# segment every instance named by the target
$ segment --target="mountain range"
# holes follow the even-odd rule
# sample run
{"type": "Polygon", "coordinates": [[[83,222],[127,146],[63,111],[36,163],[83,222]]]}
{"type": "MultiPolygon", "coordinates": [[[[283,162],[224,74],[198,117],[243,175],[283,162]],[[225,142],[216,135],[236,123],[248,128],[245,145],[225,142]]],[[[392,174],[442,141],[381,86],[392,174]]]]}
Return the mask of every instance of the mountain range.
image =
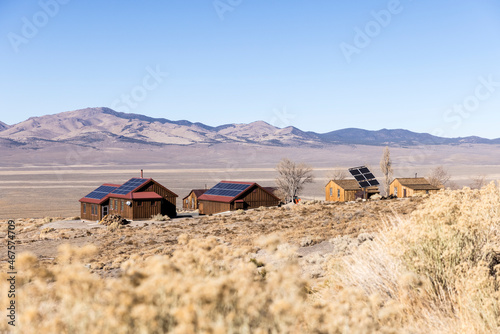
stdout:
{"type": "Polygon", "coordinates": [[[337,130],[326,133],[306,132],[294,127],[277,128],[263,121],[258,121],[247,124],[229,124],[213,127],[198,122],[194,123],[186,120],[174,121],[162,118],[153,118],[143,115],[117,112],[111,109],[104,108],[89,108],[38,117],[32,117],[27,120],[10,126],[0,121],[0,147],[20,147],[37,149],[55,143],[63,143],[94,147],[124,147],[128,145],[151,145],[156,146],[231,143],[254,144],[272,146],[305,146],[319,147],[327,145],[365,145],[386,146],[447,145],[472,144],[500,144],[500,139],[487,139],[475,136],[459,138],[443,138],[424,133],[417,133],[401,129],[385,129],[374,131],[352,128],[337,130]]]}

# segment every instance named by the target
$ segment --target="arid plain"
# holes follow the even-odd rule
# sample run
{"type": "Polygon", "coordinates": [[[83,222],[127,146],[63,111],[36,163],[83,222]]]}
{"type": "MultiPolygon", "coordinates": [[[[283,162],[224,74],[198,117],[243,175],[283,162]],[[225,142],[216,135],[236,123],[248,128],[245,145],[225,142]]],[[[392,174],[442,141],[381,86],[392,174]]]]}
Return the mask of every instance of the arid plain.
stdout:
{"type": "MultiPolygon", "coordinates": [[[[144,169],[146,177],[153,178],[179,195],[178,202],[193,188],[211,187],[221,180],[255,181],[264,186],[273,186],[276,175],[274,168],[280,159],[284,157],[311,165],[314,169],[315,181],[304,189],[302,197],[312,199],[324,199],[324,187],[331,171],[366,164],[370,166],[376,176],[381,177],[379,165],[383,147],[377,146],[333,145],[321,147],[282,147],[229,144],[182,146],[173,145],[165,147],[144,149],[137,147],[93,150],[60,144],[41,150],[25,150],[17,148],[2,148],[2,160],[0,164],[0,219],[19,218],[38,218],[48,216],[70,217],[79,215],[79,199],[103,183],[122,183],[131,178],[139,176],[140,169],[144,169]]],[[[427,176],[432,168],[442,165],[447,169],[453,182],[460,186],[469,185],[474,177],[484,176],[486,180],[500,180],[500,145],[474,145],[468,144],[459,146],[445,145],[410,147],[405,148],[397,147],[391,149],[395,177],[427,176]]]]}

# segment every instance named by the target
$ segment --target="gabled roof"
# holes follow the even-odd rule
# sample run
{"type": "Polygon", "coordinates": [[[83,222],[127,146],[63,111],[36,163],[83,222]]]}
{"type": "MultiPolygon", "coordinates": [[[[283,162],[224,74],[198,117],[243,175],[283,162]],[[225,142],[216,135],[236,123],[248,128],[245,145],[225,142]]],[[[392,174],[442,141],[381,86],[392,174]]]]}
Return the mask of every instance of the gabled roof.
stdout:
{"type": "Polygon", "coordinates": [[[205,200],[212,201],[229,203],[237,199],[241,195],[257,184],[250,182],[228,181],[221,181],[213,187],[200,196],[197,200],[205,200]]]}
{"type": "MultiPolygon", "coordinates": [[[[122,185],[110,184],[104,184],[89,194],[79,200],[81,202],[96,204],[101,204],[110,198],[110,197],[124,199],[142,199],[147,197],[143,196],[154,196],[146,198],[148,199],[161,198],[161,196],[157,194],[153,192],[141,192],[149,195],[138,195],[142,193],[136,193],[136,191],[143,187],[148,183],[152,181],[165,189],[169,191],[169,190],[150,178],[132,178],[126,182],[122,185]],[[100,194],[104,196],[94,196],[88,197],[100,189],[106,191],[106,194],[100,194]],[[156,194],[157,196],[150,195],[152,194],[156,194]]],[[[170,191],[173,195],[177,196],[176,194],[170,191]]]]}
{"type": "Polygon", "coordinates": [[[105,201],[108,197],[110,193],[120,187],[120,185],[110,184],[103,184],[91,192],[81,199],[80,198],[80,202],[87,202],[95,204],[99,204],[105,201]]]}
{"type": "MultiPolygon", "coordinates": [[[[360,190],[361,188],[359,185],[358,181],[354,179],[344,179],[342,180],[330,180],[327,185],[327,187],[330,182],[332,182],[336,183],[339,187],[345,190],[360,190]]],[[[368,187],[365,189],[372,190],[376,190],[379,188],[376,186],[370,186],[372,187],[368,187]]]]}
{"type": "Polygon", "coordinates": [[[275,194],[273,193],[279,189],[276,187],[260,187],[263,189],[268,192],[272,194],[275,194]]]}
{"type": "Polygon", "coordinates": [[[208,190],[209,189],[192,189],[187,196],[184,197],[183,200],[190,196],[192,192],[193,194],[194,192],[194,195],[198,198],[208,190]]]}
{"type": "Polygon", "coordinates": [[[416,190],[438,190],[442,188],[430,184],[425,178],[421,177],[418,178],[395,178],[391,183],[391,184],[397,180],[398,180],[400,184],[411,189],[416,190]]]}

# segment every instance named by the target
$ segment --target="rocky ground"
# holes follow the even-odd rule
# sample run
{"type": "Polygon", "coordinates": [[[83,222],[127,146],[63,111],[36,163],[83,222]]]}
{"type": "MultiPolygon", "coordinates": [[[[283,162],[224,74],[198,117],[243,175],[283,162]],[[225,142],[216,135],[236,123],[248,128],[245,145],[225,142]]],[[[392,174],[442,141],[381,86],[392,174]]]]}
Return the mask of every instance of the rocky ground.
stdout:
{"type": "MultiPolygon", "coordinates": [[[[120,274],[120,265],[134,254],[139,255],[144,260],[156,254],[171,255],[174,251],[183,247],[191,239],[199,239],[214,236],[226,244],[241,247],[248,247],[248,252],[255,255],[256,260],[269,262],[274,260],[267,257],[265,250],[260,249],[256,240],[266,236],[278,234],[294,251],[298,252],[304,275],[314,278],[323,277],[322,266],[328,256],[338,256],[349,253],[352,248],[371,238],[381,228],[386,224],[387,218],[396,215],[403,217],[414,211],[423,200],[422,198],[401,199],[342,203],[329,203],[312,201],[297,205],[287,205],[280,208],[266,208],[209,216],[178,218],[167,221],[152,221],[134,222],[114,228],[94,222],[84,222],[75,217],[69,218],[21,219],[16,221],[17,252],[30,251],[48,265],[57,263],[57,248],[64,244],[79,246],[94,244],[99,248],[98,254],[91,259],[87,265],[92,272],[105,277],[113,277],[120,274]]],[[[6,238],[7,234],[6,222],[2,222],[0,238],[6,238]]],[[[7,251],[2,251],[0,260],[5,266],[7,251]]]]}

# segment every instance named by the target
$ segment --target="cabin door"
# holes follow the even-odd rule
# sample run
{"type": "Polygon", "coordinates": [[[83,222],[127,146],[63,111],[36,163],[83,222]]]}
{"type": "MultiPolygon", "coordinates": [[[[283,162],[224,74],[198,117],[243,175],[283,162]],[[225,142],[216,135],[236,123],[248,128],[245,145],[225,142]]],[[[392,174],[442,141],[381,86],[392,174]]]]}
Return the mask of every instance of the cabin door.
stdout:
{"type": "Polygon", "coordinates": [[[403,190],[403,197],[407,197],[407,190],[405,187],[403,190]]]}
{"type": "Polygon", "coordinates": [[[108,213],[108,206],[103,206],[102,209],[102,215],[103,217],[107,215],[108,213]]]}

